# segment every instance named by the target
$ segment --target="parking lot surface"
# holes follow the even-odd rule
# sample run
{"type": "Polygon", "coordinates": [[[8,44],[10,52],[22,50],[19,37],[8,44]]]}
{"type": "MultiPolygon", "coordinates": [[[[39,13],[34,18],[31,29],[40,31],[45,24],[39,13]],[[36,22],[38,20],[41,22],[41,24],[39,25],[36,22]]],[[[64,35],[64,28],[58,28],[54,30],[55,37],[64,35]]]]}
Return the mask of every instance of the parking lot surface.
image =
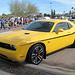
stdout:
{"type": "Polygon", "coordinates": [[[75,71],[75,48],[68,47],[68,48],[63,49],[55,53],[48,55],[46,59],[45,60],[44,59],[42,63],[44,64],[48,64],[49,65],[62,67],[67,68],[74,69],[75,71]]]}

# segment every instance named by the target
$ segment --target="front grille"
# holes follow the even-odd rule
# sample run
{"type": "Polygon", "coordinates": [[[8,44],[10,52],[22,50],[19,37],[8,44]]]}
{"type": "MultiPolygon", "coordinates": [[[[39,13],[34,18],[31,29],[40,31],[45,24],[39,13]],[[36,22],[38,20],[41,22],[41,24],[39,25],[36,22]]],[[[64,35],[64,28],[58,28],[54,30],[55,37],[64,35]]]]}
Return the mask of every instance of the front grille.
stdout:
{"type": "Polygon", "coordinates": [[[0,42],[0,47],[7,49],[13,50],[17,50],[15,48],[10,46],[10,44],[8,44],[0,42]]]}

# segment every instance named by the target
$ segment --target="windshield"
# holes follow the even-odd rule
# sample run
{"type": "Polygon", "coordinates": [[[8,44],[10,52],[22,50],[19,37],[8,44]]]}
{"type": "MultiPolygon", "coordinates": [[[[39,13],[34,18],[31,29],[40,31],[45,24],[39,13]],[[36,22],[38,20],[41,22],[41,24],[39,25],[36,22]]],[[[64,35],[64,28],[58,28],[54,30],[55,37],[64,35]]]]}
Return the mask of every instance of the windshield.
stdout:
{"type": "Polygon", "coordinates": [[[50,32],[50,31],[54,24],[53,22],[48,22],[40,21],[36,21],[34,22],[33,22],[24,28],[24,30],[28,30],[37,31],[46,32],[50,32]]]}

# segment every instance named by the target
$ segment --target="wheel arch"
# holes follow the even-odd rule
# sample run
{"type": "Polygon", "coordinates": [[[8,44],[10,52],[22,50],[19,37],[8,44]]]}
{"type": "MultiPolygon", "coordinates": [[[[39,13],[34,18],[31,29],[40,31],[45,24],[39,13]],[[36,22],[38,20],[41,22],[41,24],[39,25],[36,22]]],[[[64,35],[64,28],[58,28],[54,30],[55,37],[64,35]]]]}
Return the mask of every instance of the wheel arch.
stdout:
{"type": "Polygon", "coordinates": [[[27,53],[26,60],[27,60],[28,55],[29,51],[33,46],[37,44],[41,44],[44,48],[44,57],[42,58],[46,59],[46,47],[44,43],[36,43],[32,45],[29,49],[27,53]]]}

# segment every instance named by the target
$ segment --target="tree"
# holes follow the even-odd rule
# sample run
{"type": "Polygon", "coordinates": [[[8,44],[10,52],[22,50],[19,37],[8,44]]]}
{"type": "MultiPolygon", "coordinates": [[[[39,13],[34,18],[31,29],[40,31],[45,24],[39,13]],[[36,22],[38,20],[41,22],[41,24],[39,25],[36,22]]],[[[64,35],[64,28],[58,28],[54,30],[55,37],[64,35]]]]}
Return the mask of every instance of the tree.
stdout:
{"type": "Polygon", "coordinates": [[[50,14],[48,14],[44,13],[44,18],[46,16],[50,17],[50,14]]]}
{"type": "Polygon", "coordinates": [[[55,9],[54,8],[54,18],[56,14],[55,9]]]}
{"type": "Polygon", "coordinates": [[[70,8],[73,10],[74,8],[75,7],[70,8]]]}
{"type": "Polygon", "coordinates": [[[54,18],[56,14],[55,15],[55,10],[52,9],[51,12],[51,18],[54,18]]]}
{"type": "Polygon", "coordinates": [[[44,12],[44,17],[47,16],[46,12],[45,14],[44,12]]]}
{"type": "Polygon", "coordinates": [[[42,13],[40,13],[35,17],[42,17],[43,16],[42,13]]]}
{"type": "Polygon", "coordinates": [[[71,9],[69,12],[69,15],[71,15],[71,9]]]}
{"type": "Polygon", "coordinates": [[[2,16],[6,16],[7,15],[3,13],[2,16]]]}
{"type": "Polygon", "coordinates": [[[54,14],[53,9],[51,11],[51,18],[53,18],[54,14]]]}
{"type": "Polygon", "coordinates": [[[62,12],[65,14],[65,11],[62,12]]]}
{"type": "Polygon", "coordinates": [[[38,11],[37,7],[33,4],[32,5],[29,1],[27,8],[27,12],[28,14],[37,13],[38,11]]]}
{"type": "Polygon", "coordinates": [[[17,16],[28,16],[30,14],[39,12],[38,11],[38,7],[37,9],[36,5],[32,4],[31,3],[26,1],[27,0],[22,0],[22,2],[19,2],[19,0],[14,0],[16,1],[11,0],[9,3],[9,6],[11,14],[17,16]]]}
{"type": "Polygon", "coordinates": [[[48,17],[50,17],[50,14],[47,14],[48,17]]]}
{"type": "Polygon", "coordinates": [[[65,11],[63,11],[63,15],[65,16],[65,11]]]}
{"type": "Polygon", "coordinates": [[[70,8],[72,9],[72,17],[73,15],[73,11],[74,7],[70,8]]]}

